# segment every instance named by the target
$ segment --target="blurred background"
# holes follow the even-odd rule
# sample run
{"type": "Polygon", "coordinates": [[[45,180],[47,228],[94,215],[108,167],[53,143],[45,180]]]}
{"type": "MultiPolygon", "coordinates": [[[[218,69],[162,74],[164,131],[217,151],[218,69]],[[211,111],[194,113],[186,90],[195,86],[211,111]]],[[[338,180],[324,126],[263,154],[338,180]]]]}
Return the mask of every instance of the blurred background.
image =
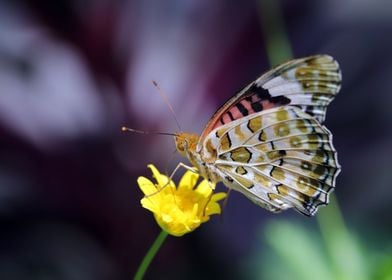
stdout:
{"type": "Polygon", "coordinates": [[[178,0],[160,1],[60,0],[2,1],[0,8],[0,279],[99,279],[131,279],[144,255],[160,231],[151,214],[140,206],[141,193],[136,184],[137,176],[151,176],[146,164],[152,163],[169,173],[181,159],[176,154],[172,137],[121,133],[120,128],[123,124],[136,129],[174,132],[178,130],[169,110],[150,81],[155,80],[166,93],[184,130],[200,133],[213,112],[237,91],[275,64],[286,59],[324,53],[334,56],[341,65],[343,76],[342,90],[329,108],[326,123],[333,134],[342,169],[331,205],[319,210],[317,217],[308,218],[291,211],[276,215],[259,208],[237,193],[232,194],[222,217],[216,217],[193,233],[180,238],[169,237],[154,260],[145,279],[392,279],[392,221],[391,217],[392,99],[392,2],[388,0],[277,1],[271,0],[249,1],[190,1],[178,0]]]}

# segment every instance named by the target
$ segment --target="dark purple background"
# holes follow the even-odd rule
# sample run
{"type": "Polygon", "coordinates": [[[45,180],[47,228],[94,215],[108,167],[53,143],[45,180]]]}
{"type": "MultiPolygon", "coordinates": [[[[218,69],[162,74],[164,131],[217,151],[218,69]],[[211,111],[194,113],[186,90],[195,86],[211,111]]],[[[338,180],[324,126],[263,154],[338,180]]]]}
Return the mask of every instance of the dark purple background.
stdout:
{"type": "MultiPolygon", "coordinates": [[[[138,129],[174,132],[177,128],[168,108],[150,81],[155,79],[170,99],[182,128],[187,131],[200,133],[214,110],[239,89],[270,68],[266,53],[260,8],[258,2],[218,1],[56,1],[37,0],[33,1],[0,1],[0,237],[0,279],[131,279],[140,261],[160,230],[149,213],[140,207],[141,194],[136,183],[138,175],[151,176],[146,164],[153,163],[162,171],[171,171],[181,158],[174,155],[173,138],[162,136],[144,136],[120,133],[122,124],[138,129]]],[[[332,132],[343,170],[337,181],[336,194],[348,226],[370,232],[369,241],[391,234],[391,201],[392,115],[391,111],[392,57],[392,8],[389,0],[339,1],[282,1],[282,10],[295,57],[324,53],[332,55],[340,62],[343,74],[343,85],[340,94],[329,107],[326,124],[332,132]]],[[[153,263],[147,279],[239,279],[242,274],[241,262],[251,253],[258,234],[268,220],[293,219],[314,225],[315,220],[303,217],[292,211],[279,215],[273,215],[255,206],[240,194],[232,194],[223,217],[214,218],[192,234],[179,238],[169,238],[153,263]]]]}

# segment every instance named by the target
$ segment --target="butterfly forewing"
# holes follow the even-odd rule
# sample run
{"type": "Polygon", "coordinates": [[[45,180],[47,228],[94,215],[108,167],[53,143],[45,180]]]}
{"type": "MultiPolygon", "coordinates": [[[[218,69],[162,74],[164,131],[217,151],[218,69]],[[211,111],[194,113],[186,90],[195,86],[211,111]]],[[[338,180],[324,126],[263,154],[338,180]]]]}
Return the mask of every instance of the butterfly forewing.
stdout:
{"type": "Polygon", "coordinates": [[[287,105],[295,105],[316,118],[319,122],[323,122],[325,118],[326,108],[340,89],[341,81],[341,72],[338,64],[331,56],[325,55],[317,55],[304,58],[292,60],[277,67],[266,73],[250,84],[229,100],[217,111],[208,123],[200,138],[204,138],[211,130],[238,119],[264,110],[287,105]]]}

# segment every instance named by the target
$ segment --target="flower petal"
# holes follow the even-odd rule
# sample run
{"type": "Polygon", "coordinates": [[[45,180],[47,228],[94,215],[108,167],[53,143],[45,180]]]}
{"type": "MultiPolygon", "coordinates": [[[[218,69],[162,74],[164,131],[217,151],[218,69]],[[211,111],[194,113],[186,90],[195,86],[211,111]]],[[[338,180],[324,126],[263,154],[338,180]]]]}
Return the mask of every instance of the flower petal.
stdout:
{"type": "Polygon", "coordinates": [[[204,223],[210,220],[210,216],[206,215],[202,217],[201,223],[204,223]]]}
{"type": "Polygon", "coordinates": [[[208,216],[216,214],[220,214],[221,212],[221,208],[219,204],[215,202],[213,203],[209,203],[207,207],[205,212],[206,216],[208,216]]]}
{"type": "Polygon", "coordinates": [[[212,189],[210,184],[207,180],[203,180],[197,187],[194,191],[205,197],[207,197],[212,193],[212,189]]]}
{"type": "Polygon", "coordinates": [[[227,197],[227,193],[221,192],[213,194],[211,200],[212,202],[216,202],[226,198],[227,197]]]}
{"type": "Polygon", "coordinates": [[[192,214],[193,216],[197,217],[198,209],[199,209],[199,205],[200,204],[196,203],[193,205],[192,214]]]}
{"type": "Polygon", "coordinates": [[[150,168],[153,174],[153,176],[156,180],[158,185],[160,188],[168,186],[168,185],[175,186],[173,182],[170,180],[169,182],[169,178],[165,175],[161,174],[158,170],[153,164],[149,164],[148,167],[149,168],[150,168]]]}
{"type": "Polygon", "coordinates": [[[146,197],[140,200],[142,207],[154,213],[158,212],[159,210],[156,203],[154,203],[154,201],[149,198],[146,197]]]}
{"type": "Polygon", "coordinates": [[[220,206],[217,202],[227,197],[225,193],[212,193],[216,185],[204,180],[195,187],[200,176],[194,172],[188,171],[183,175],[177,188],[173,181],[166,176],[160,173],[154,165],[147,165],[151,170],[156,181],[156,183],[144,177],[139,177],[137,181],[140,188],[145,195],[141,202],[142,206],[152,212],[157,222],[161,228],[170,234],[176,236],[181,236],[194,230],[202,224],[210,219],[210,215],[222,213],[220,206]]]}
{"type": "Polygon", "coordinates": [[[213,194],[210,201],[207,206],[205,214],[208,215],[221,214],[221,205],[216,202],[219,201],[227,197],[227,194],[223,192],[221,192],[219,193],[213,194]]]}
{"type": "Polygon", "coordinates": [[[178,187],[178,189],[192,189],[196,184],[199,177],[199,174],[193,172],[188,170],[183,176],[180,181],[178,187]]]}
{"type": "Polygon", "coordinates": [[[138,176],[137,182],[139,186],[139,187],[146,196],[157,192],[156,186],[148,179],[142,176],[140,176],[139,178],[138,176]]]}

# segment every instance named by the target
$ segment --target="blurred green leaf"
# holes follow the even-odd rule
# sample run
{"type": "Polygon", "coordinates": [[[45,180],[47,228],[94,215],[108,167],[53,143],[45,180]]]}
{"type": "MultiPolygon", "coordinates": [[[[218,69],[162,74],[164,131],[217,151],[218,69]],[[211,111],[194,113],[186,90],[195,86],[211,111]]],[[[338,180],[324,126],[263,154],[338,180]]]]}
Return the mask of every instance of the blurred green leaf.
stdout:
{"type": "Polygon", "coordinates": [[[317,219],[319,223],[322,237],[332,265],[334,269],[335,277],[334,279],[340,279],[344,280],[353,279],[363,280],[368,279],[369,271],[361,248],[356,236],[349,232],[345,225],[337,204],[335,196],[331,195],[331,204],[321,209],[317,215],[317,219]]]}
{"type": "Polygon", "coordinates": [[[333,279],[326,263],[326,258],[320,245],[320,238],[310,231],[301,226],[287,222],[273,222],[266,227],[265,235],[267,244],[274,250],[281,259],[280,265],[275,265],[273,269],[281,269],[281,267],[286,266],[289,274],[284,278],[279,279],[291,279],[314,280],[312,279],[326,280],[333,279]]]}
{"type": "Polygon", "coordinates": [[[373,279],[384,280],[392,280],[392,255],[390,254],[388,255],[383,255],[378,261],[376,264],[374,275],[373,279]]]}
{"type": "MultiPolygon", "coordinates": [[[[308,224],[302,224],[297,222],[281,221],[274,221],[267,224],[260,236],[260,242],[255,246],[256,254],[251,257],[248,263],[247,272],[251,279],[265,279],[284,280],[288,279],[309,280],[313,279],[322,280],[349,280],[353,279],[360,280],[374,279],[379,280],[392,280],[392,255],[388,249],[390,242],[384,245],[384,253],[376,250],[369,250],[346,226],[336,201],[332,195],[333,202],[328,207],[320,209],[317,219],[320,227],[320,231],[308,224]]],[[[384,240],[379,240],[380,244],[385,244],[384,240]]]]}

